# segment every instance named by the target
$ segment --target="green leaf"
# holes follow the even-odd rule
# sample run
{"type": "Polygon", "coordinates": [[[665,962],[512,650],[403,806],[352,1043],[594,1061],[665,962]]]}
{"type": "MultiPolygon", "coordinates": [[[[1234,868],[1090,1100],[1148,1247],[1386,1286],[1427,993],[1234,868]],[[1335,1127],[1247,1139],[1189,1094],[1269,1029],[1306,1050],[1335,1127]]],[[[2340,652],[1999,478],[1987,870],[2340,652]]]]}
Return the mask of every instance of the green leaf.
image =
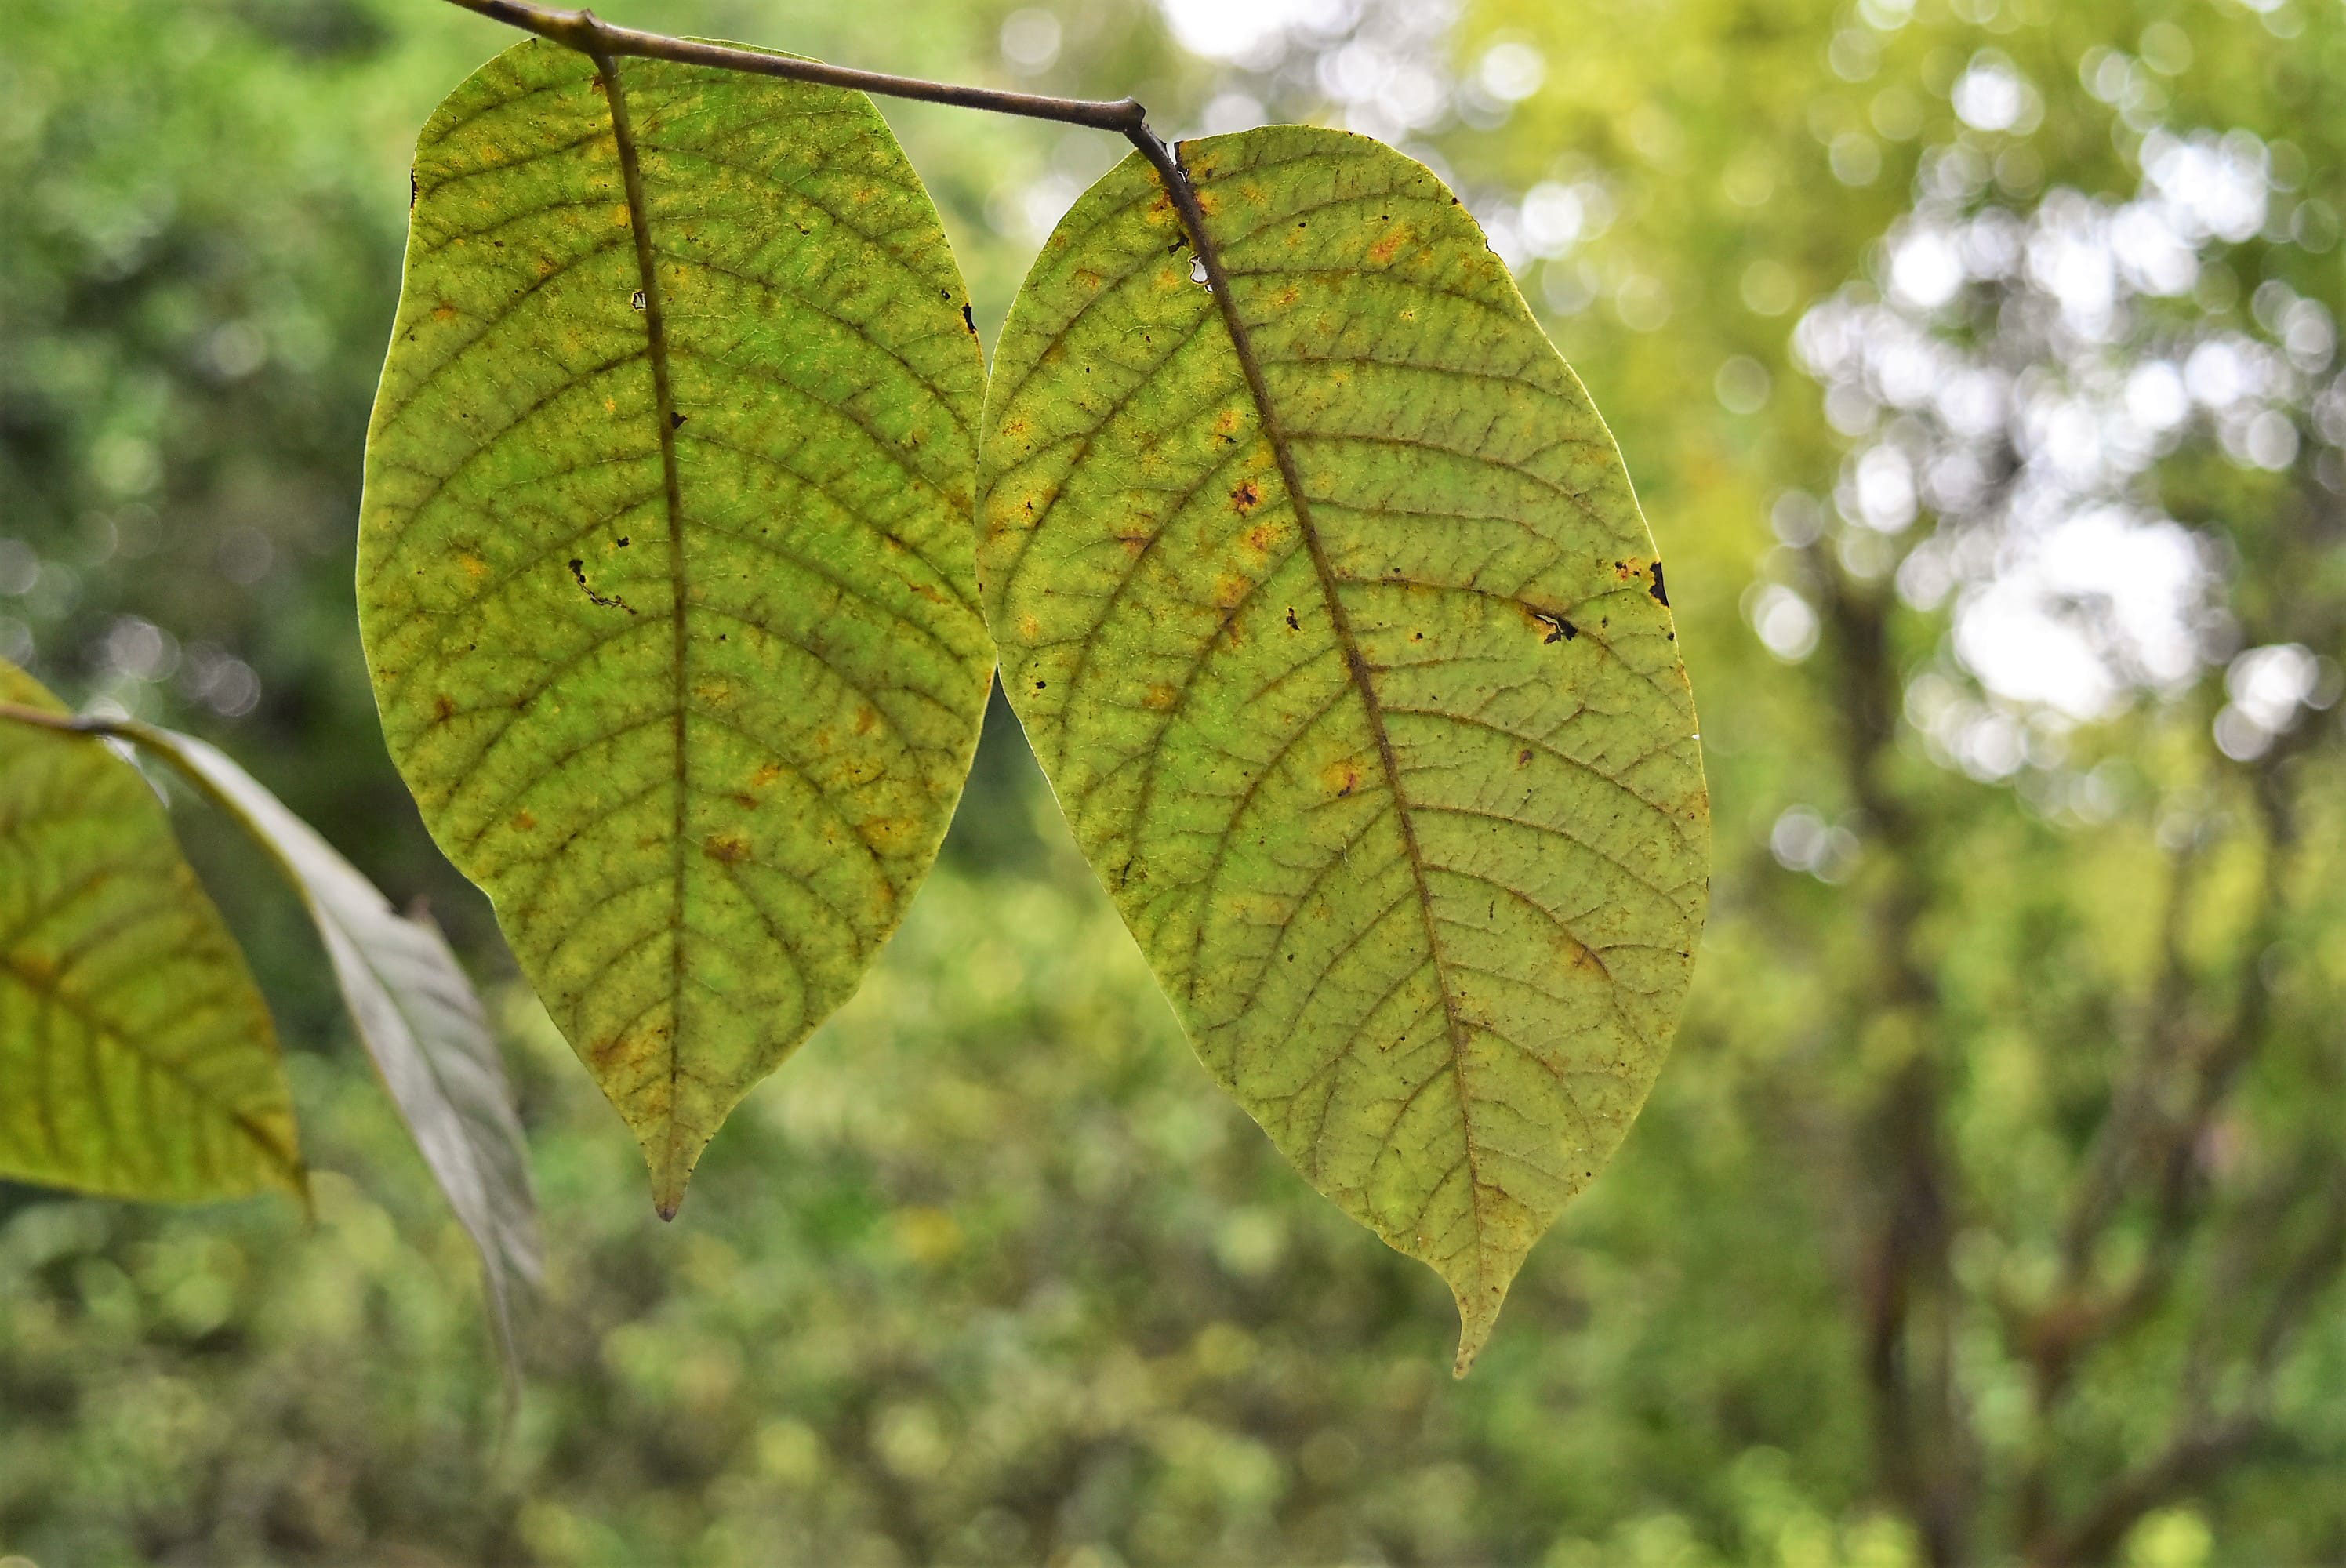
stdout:
{"type": "Polygon", "coordinates": [[[1680,1013],[1706,901],[1708,808],[1692,707],[1654,549],[1609,433],[1469,216],[1429,170],[1373,141],[1329,130],[1279,127],[1188,144],[1181,150],[1227,280],[1219,293],[1200,280],[1174,204],[1137,155],[1100,179],[1062,220],[1024,286],[1000,341],[985,418],[980,574],[1008,691],[1079,841],[1148,957],[1203,1061],[1316,1186],[1397,1248],[1434,1267],[1459,1299],[1462,1373],[1486,1338],[1525,1253],[1617,1148],[1651,1085],[1680,1013]]]}
{"type": "Polygon", "coordinates": [[[540,1277],[540,1252],[524,1139],[494,1037],[474,987],[432,921],[400,916],[381,891],[311,828],[223,752],[195,738],[143,725],[122,725],[120,730],[165,758],[240,821],[272,857],[301,896],[319,931],[351,1015],[423,1157],[481,1256],[492,1320],[509,1369],[515,1369],[511,1301],[518,1287],[540,1277]]]}
{"type": "MultiPolygon", "coordinates": [[[[99,740],[0,718],[0,1176],[131,1198],[196,1199],[305,1187],[289,1094],[270,1016],[239,951],[176,844],[161,804],[139,772],[99,740]]],[[[0,660],[0,703],[62,714],[56,698],[15,666],[0,660]]]]}
{"type": "Polygon", "coordinates": [[[672,1215],[703,1145],[742,1095],[852,991],[932,862],[973,758],[993,657],[976,605],[970,519],[983,369],[962,286],[933,205],[870,101],[859,93],[655,62],[624,61],[617,117],[587,58],[536,40],[506,51],[451,94],[421,135],[404,289],[369,439],[359,570],[362,627],[391,749],[440,845],[491,897],[519,960],[558,1023],[644,1145],[659,1211],[672,1215]]]}

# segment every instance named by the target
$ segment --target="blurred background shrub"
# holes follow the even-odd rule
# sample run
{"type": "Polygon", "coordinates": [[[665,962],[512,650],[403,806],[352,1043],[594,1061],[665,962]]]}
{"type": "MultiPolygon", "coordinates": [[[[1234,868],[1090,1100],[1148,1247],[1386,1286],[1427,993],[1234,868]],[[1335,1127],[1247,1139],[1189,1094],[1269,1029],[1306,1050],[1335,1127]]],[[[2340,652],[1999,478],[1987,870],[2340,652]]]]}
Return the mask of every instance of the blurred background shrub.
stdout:
{"type": "MultiPolygon", "coordinates": [[[[1453,180],[1615,425],[1658,536],[1704,721],[1719,830],[1714,917],[1678,1054],[1623,1157],[1534,1257],[1474,1378],[1452,1383],[1443,1289],[1316,1198],[1196,1066],[998,707],[944,864],[865,992],[743,1109],[673,1227],[652,1220],[634,1147],[513,975],[484,905],[438,860],[382,753],[354,634],[350,578],[361,440],[396,287],[411,138],[438,97],[510,36],[423,0],[10,0],[0,51],[0,647],[67,695],[195,728],[227,745],[399,898],[427,900],[497,1002],[530,1130],[552,1260],[517,1420],[506,1431],[468,1256],[348,1038],[299,911],[217,822],[182,822],[278,1006],[318,1183],[314,1220],[279,1202],[167,1212],[0,1186],[0,1562],[66,1568],[148,1563],[1760,1565],[2324,1563],[2346,1561],[2346,1030],[2340,656],[2346,651],[2346,388],[2335,369],[2346,168],[2346,14],[2329,0],[644,0],[619,19],[901,71],[1148,102],[1168,134],[1309,118],[1394,140],[1453,180]]],[[[944,210],[989,340],[1040,239],[1120,146],[1096,133],[884,104],[944,210]]]]}

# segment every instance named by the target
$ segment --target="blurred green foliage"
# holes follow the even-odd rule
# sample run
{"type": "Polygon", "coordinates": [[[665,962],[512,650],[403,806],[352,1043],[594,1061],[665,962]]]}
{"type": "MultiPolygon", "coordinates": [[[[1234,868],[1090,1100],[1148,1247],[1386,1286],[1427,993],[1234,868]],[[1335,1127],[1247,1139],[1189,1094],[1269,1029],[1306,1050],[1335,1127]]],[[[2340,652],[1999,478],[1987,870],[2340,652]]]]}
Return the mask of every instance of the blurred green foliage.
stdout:
{"type": "MultiPolygon", "coordinates": [[[[41,1563],[1516,1563],[1648,1565],[2118,1562],[2142,1568],[2346,1561],[2346,1317],[2334,1279],[2345,1226],[2341,729],[2321,687],[2346,647],[2335,337],[2346,191],[2346,15],[2318,0],[1481,0],[1451,25],[1423,6],[1321,7],[1323,28],[1227,68],[1181,55],[1150,7],[1065,5],[1049,50],[1007,5],[646,4],[622,19],[913,72],[1146,99],[1169,131],[1241,113],[1338,119],[1373,97],[1371,45],[1403,37],[1460,107],[1419,135],[1500,239],[1620,439],[1663,550],[1705,728],[1719,831],[1714,916],[1678,1053],[1620,1159],[1535,1254],[1473,1379],[1449,1381],[1442,1288],[1313,1196],[1198,1070],[997,708],[945,862],[865,993],[743,1108],[676,1227],[651,1220],[629,1141],[510,974],[484,906],[434,857],[382,755],[356,649],[349,582],[361,433],[394,296],[408,145],[444,91],[506,37],[423,0],[12,0],[0,69],[0,642],[71,699],[109,699],[219,739],[401,899],[424,895],[500,997],[546,1217],[550,1284],[527,1335],[531,1386],[506,1432],[468,1255],[343,1030],[299,911],[199,815],[182,822],[280,1011],[319,1203],[160,1211],[0,1188],[0,1549],[41,1563]],[[1817,321],[1850,316],[1995,363],[2013,399],[2176,361],[2208,341],[2279,371],[2262,411],[2208,401],[2117,488],[2188,529],[2209,584],[2186,667],[2082,723],[1996,689],[1960,617],[2019,547],[1986,501],[1876,527],[1854,476],[1870,450],[1952,451],[1942,417],[1822,353],[1817,321]],[[2265,182],[2257,222],[2197,245],[2184,291],[2132,300],[2109,336],[2045,327],[2062,291],[2017,264],[1930,310],[1898,303],[1898,247],[1931,212],[2047,224],[2064,189],[2128,202],[2153,137],[2234,133],[2265,182]],[[2326,671],[2276,706],[2237,654],[2293,646],[2326,671]],[[1926,567],[1970,537],[1983,574],[1933,595],[1926,567]]],[[[1046,219],[1120,151],[1090,133],[887,105],[947,219],[989,341],[1046,219]]],[[[1982,436],[1989,495],[2022,492],[2064,445],[1982,436]]]]}

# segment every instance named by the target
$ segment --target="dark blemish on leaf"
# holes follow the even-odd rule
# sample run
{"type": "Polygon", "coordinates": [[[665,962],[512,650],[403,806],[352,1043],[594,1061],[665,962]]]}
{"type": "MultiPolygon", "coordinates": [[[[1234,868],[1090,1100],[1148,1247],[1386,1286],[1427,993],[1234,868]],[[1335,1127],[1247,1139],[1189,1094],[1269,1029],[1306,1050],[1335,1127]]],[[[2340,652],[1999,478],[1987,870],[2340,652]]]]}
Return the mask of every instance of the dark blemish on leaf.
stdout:
{"type": "Polygon", "coordinates": [[[704,843],[704,852],[709,858],[725,864],[736,864],[748,858],[750,847],[746,840],[738,835],[719,834],[709,837],[704,843]]]}
{"type": "Polygon", "coordinates": [[[434,697],[434,706],[435,721],[444,722],[453,717],[455,711],[453,699],[444,693],[434,697]]]}
{"type": "Polygon", "coordinates": [[[1047,682],[1040,680],[1036,680],[1034,684],[1035,690],[1039,691],[1046,689],[1047,682]]]}
{"type": "Polygon", "coordinates": [[[583,558],[573,558],[567,564],[574,579],[591,602],[601,606],[621,608],[632,616],[638,613],[633,606],[627,605],[623,598],[617,596],[605,596],[595,593],[588,585],[583,571],[583,558]]]}
{"type": "Polygon", "coordinates": [[[950,303],[951,297],[950,290],[944,289],[940,289],[941,298],[950,303]]]}
{"type": "Polygon", "coordinates": [[[1568,619],[1533,609],[1528,612],[1534,619],[1549,629],[1542,640],[1545,646],[1560,640],[1570,640],[1578,635],[1577,629],[1568,619]]]}
{"type": "Polygon", "coordinates": [[[420,191],[417,177],[414,169],[411,168],[410,175],[411,191],[410,206],[412,211],[417,202],[420,191]]]}
{"type": "Polygon", "coordinates": [[[1527,765],[1532,760],[1534,754],[1529,748],[1519,750],[1516,760],[1519,766],[1527,765]]]}
{"type": "Polygon", "coordinates": [[[1300,631],[1300,625],[1295,609],[1290,606],[1286,614],[1286,623],[1291,630],[1300,631]]]}
{"type": "Polygon", "coordinates": [[[1665,589],[1662,563],[1658,558],[1651,566],[1652,583],[1648,591],[1656,600],[1666,607],[1669,605],[1665,589]]]}
{"type": "Polygon", "coordinates": [[[631,546],[631,536],[621,536],[615,540],[616,545],[623,548],[631,546]]]}
{"type": "Polygon", "coordinates": [[[632,293],[630,301],[632,310],[642,311],[647,309],[647,297],[644,290],[638,289],[632,293]]]}
{"type": "Polygon", "coordinates": [[[679,429],[688,416],[678,412],[671,411],[669,417],[671,430],[679,429]]]}
{"type": "Polygon", "coordinates": [[[970,304],[964,302],[962,308],[965,327],[972,334],[975,335],[973,312],[970,304]]]}
{"type": "Polygon", "coordinates": [[[1248,513],[1260,502],[1260,493],[1252,481],[1243,481],[1231,492],[1231,500],[1235,509],[1241,514],[1248,513]]]}

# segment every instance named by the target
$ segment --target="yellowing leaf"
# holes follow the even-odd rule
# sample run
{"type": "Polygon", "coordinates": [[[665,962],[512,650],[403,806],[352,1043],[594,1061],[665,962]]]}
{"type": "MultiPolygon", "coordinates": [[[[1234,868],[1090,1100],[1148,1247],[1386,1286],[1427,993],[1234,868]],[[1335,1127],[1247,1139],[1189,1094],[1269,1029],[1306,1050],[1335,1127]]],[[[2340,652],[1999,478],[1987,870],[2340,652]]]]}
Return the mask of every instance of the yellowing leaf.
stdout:
{"type": "MultiPolygon", "coordinates": [[[[178,850],[159,801],[138,772],[100,741],[0,717],[0,1176],[137,1199],[199,1199],[304,1186],[289,1095],[270,1021],[241,955],[178,850]]],[[[0,660],[0,703],[63,713],[53,697],[15,667],[0,660]]]]}
{"type": "Polygon", "coordinates": [[[658,62],[621,61],[616,106],[586,57],[535,40],[506,51],[455,90],[422,133],[404,288],[369,441],[359,568],[362,626],[389,745],[441,847],[489,893],[522,966],[645,1149],[659,1210],[672,1214],[702,1147],[740,1096],[852,991],[934,857],[973,754],[992,664],[973,579],[970,514],[983,364],[936,212],[882,121],[862,94],[658,62]]]}
{"type": "Polygon", "coordinates": [[[1137,155],[1103,178],[1066,215],[1026,280],[1001,338],[985,418],[980,575],[1008,690],[1079,840],[1152,963],[1205,1063],[1316,1186],[1396,1247],[1433,1266],[1459,1298],[1462,1373],[1486,1338],[1524,1254],[1617,1148],[1655,1077],[1679,1016],[1706,901],[1708,810],[1693,712],[1654,548],[1608,432],[1470,218],[1428,169],[1371,140],[1321,129],[1276,127],[1187,144],[1181,151],[1225,276],[1210,290],[1168,193],[1137,155]]]}

